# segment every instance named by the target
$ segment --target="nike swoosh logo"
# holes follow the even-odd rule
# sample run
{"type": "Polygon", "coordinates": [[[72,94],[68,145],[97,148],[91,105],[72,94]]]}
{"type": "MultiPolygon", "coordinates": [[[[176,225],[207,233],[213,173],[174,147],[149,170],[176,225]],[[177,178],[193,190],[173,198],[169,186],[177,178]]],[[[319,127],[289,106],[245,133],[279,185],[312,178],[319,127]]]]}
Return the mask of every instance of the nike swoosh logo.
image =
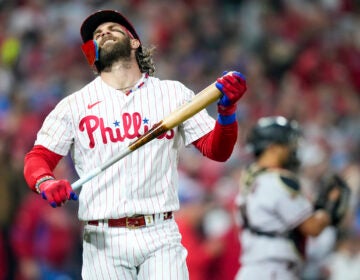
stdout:
{"type": "Polygon", "coordinates": [[[98,101],[92,104],[88,104],[87,108],[90,109],[94,107],[96,105],[97,105],[103,101],[98,101]]]}

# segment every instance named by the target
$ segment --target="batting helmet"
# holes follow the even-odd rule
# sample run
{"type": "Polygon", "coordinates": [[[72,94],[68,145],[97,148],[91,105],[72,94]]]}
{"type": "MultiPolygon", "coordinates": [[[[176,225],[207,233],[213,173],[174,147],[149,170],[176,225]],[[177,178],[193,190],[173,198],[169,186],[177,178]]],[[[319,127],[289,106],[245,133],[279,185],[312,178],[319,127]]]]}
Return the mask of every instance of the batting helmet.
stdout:
{"type": "Polygon", "coordinates": [[[126,28],[134,38],[140,40],[138,35],[135,29],[130,21],[124,16],[120,13],[116,11],[112,10],[102,10],[94,13],[87,17],[82,24],[80,31],[82,39],[84,43],[88,41],[93,39],[93,34],[97,27],[103,23],[108,22],[114,22],[119,24],[126,28]]]}
{"type": "Polygon", "coordinates": [[[278,144],[289,145],[296,142],[300,134],[300,129],[298,123],[295,121],[291,121],[281,116],[276,116],[274,117],[268,117],[260,118],[257,123],[252,129],[247,140],[248,145],[255,156],[259,155],[271,144],[278,144]]]}

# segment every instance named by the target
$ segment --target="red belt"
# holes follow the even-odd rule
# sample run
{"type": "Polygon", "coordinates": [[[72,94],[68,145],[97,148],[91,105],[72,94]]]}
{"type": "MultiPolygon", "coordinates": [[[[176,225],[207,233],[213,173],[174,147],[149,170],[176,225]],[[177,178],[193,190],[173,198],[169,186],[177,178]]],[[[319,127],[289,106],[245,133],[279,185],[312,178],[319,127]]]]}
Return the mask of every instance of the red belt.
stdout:
{"type": "MultiPolygon", "coordinates": [[[[110,227],[118,227],[135,228],[144,227],[151,224],[154,224],[156,221],[157,214],[151,214],[149,215],[138,215],[130,217],[125,217],[117,219],[97,220],[91,220],[87,222],[88,225],[92,225],[97,226],[101,223],[105,223],[110,227]]],[[[162,220],[167,220],[172,218],[174,214],[170,211],[171,212],[166,212],[159,215],[162,215],[162,220]]]]}

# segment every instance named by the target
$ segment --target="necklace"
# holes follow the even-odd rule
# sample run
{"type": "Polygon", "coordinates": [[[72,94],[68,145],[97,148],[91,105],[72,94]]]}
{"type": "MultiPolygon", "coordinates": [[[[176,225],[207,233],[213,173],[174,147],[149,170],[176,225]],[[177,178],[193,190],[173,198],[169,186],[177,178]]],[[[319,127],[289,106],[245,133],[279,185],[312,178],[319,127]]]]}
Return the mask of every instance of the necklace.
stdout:
{"type": "Polygon", "coordinates": [[[117,89],[125,92],[126,95],[130,95],[129,94],[137,89],[141,88],[145,83],[147,80],[149,76],[148,72],[147,74],[146,72],[138,82],[131,86],[129,86],[122,88],[117,89]]]}
{"type": "Polygon", "coordinates": [[[135,84],[133,84],[133,85],[121,88],[118,88],[118,90],[125,91],[123,90],[129,89],[133,87],[134,87],[135,84]]]}

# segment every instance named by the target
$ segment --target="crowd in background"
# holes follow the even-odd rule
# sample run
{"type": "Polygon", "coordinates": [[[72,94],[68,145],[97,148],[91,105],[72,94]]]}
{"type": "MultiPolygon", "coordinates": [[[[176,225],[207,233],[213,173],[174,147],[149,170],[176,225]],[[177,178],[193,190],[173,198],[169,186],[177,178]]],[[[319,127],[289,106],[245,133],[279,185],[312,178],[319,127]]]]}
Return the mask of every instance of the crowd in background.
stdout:
{"type": "MultiPolygon", "coordinates": [[[[94,77],[81,51],[79,29],[84,18],[95,10],[108,8],[120,10],[133,22],[144,45],[155,46],[156,77],[179,80],[197,93],[211,83],[226,70],[238,70],[247,76],[248,90],[238,107],[239,136],[235,151],[227,163],[217,163],[206,159],[190,147],[185,149],[180,158],[180,190],[181,210],[176,214],[184,243],[189,251],[188,264],[192,280],[215,279],[231,280],[241,265],[238,260],[241,249],[238,239],[241,229],[237,227],[237,219],[234,202],[242,168],[252,160],[246,149],[245,138],[249,129],[260,116],[282,115],[300,122],[304,135],[300,151],[302,161],[301,174],[303,189],[311,200],[316,196],[318,182],[326,172],[337,172],[346,177],[352,190],[351,207],[345,221],[337,232],[332,228],[308,243],[308,260],[302,274],[305,280],[338,279],[347,280],[360,279],[360,26],[360,2],[353,0],[120,0],[115,1],[97,0],[1,0],[0,5],[0,257],[0,279],[80,279],[81,263],[81,224],[76,218],[77,202],[69,202],[64,207],[53,209],[26,186],[22,172],[24,155],[32,146],[44,117],[60,99],[83,86],[94,77]]],[[[65,157],[55,171],[56,175],[73,181],[76,177],[69,162],[65,157]]],[[[216,107],[213,103],[207,110],[216,118],[216,107]]]]}

